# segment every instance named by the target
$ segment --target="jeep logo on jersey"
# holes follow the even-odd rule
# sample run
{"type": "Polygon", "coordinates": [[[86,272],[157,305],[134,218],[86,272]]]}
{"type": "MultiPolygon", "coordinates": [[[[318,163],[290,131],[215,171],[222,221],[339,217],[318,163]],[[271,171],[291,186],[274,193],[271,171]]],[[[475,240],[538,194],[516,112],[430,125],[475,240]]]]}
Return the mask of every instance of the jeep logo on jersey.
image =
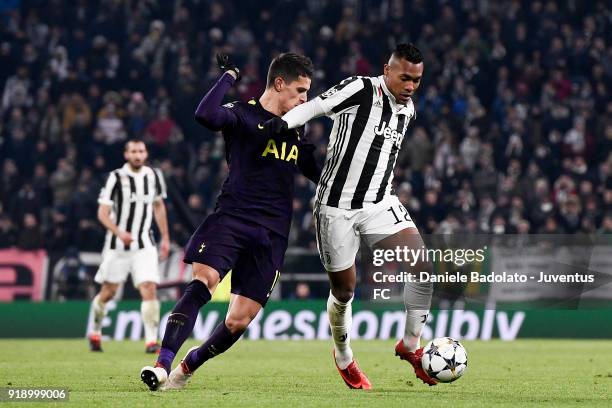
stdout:
{"type": "Polygon", "coordinates": [[[389,127],[388,127],[386,122],[383,122],[382,125],[376,126],[374,129],[376,135],[383,135],[385,139],[391,139],[392,143],[400,142],[403,135],[402,133],[396,132],[398,131],[389,127]]]}
{"type": "Polygon", "coordinates": [[[144,202],[149,201],[150,195],[138,194],[131,192],[129,198],[128,197],[128,202],[132,203],[135,202],[144,202]]]}

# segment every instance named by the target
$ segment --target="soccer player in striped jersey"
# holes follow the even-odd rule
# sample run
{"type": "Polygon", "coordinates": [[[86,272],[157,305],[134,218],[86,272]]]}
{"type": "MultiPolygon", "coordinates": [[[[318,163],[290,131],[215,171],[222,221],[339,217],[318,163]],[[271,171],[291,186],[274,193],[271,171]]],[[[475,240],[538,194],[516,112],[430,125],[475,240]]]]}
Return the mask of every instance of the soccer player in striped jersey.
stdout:
{"type": "Polygon", "coordinates": [[[140,378],[152,389],[183,389],[194,371],[207,361],[229,349],[242,335],[252,320],[265,305],[279,278],[287,245],[293,207],[294,176],[298,171],[317,184],[322,173],[314,158],[315,146],[308,142],[302,128],[275,134],[266,133],[263,124],[272,117],[278,117],[306,101],[313,73],[312,62],[306,57],[292,53],[284,53],[275,58],[269,66],[266,89],[258,99],[221,105],[226,92],[240,77],[240,72],[227,55],[217,55],[217,61],[223,75],[201,101],[196,111],[196,121],[209,129],[222,132],[225,143],[229,174],[223,185],[214,213],[207,217],[193,234],[185,250],[185,262],[192,264],[193,278],[169,316],[159,356],[155,365],[143,367],[140,378]],[[180,363],[171,371],[171,366],[177,352],[191,334],[200,309],[209,301],[218,284],[232,269],[230,302],[227,314],[201,346],[190,349],[180,363]]]}
{"type": "Polygon", "coordinates": [[[161,234],[160,253],[160,260],[167,258],[169,251],[169,235],[165,204],[166,188],[162,173],[158,170],[144,165],[148,156],[145,142],[138,140],[130,140],[125,144],[124,157],[126,161],[124,166],[111,172],[99,196],[98,218],[107,231],[100,267],[94,280],[101,285],[100,291],[92,300],[93,327],[89,334],[90,350],[101,351],[101,332],[106,310],[105,304],[114,297],[119,286],[126,281],[127,275],[131,273],[133,283],[142,296],[141,311],[145,334],[145,352],[150,353],[157,353],[160,347],[158,341],[160,306],[156,292],[160,279],[158,268],[158,252],[152,237],[151,225],[153,217],[161,234]]]}
{"type": "MultiPolygon", "coordinates": [[[[355,363],[350,345],[351,323],[351,307],[356,281],[355,257],[358,250],[361,236],[372,247],[388,248],[405,247],[419,249],[423,243],[418,231],[406,209],[392,191],[392,178],[393,170],[407,127],[416,115],[411,97],[419,86],[423,74],[424,66],[421,52],[412,44],[398,44],[384,68],[383,75],[376,77],[350,77],[314,99],[292,110],[281,118],[273,118],[264,125],[273,132],[285,131],[303,125],[312,118],[326,115],[334,120],[321,180],[318,184],[314,211],[319,252],[329,277],[331,289],[327,306],[330,324],[335,344],[334,353],[336,365],[343,379],[350,388],[369,389],[372,384],[355,363]]],[[[404,298],[406,309],[405,336],[396,345],[396,354],[411,363],[418,378],[430,385],[436,384],[421,367],[422,350],[419,346],[421,333],[431,305],[432,287],[431,283],[411,283],[404,286],[404,298]]],[[[421,262],[414,265],[404,265],[406,271],[431,271],[432,265],[428,262],[421,262]]]]}

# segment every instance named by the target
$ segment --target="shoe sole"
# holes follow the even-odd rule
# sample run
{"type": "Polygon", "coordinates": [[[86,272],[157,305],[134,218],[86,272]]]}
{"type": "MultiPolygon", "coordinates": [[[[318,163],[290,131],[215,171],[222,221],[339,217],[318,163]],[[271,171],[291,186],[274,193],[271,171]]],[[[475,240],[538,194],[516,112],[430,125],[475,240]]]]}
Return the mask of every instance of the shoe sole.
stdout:
{"type": "Polygon", "coordinates": [[[103,352],[103,350],[99,344],[95,345],[97,344],[90,343],[89,346],[91,352],[103,352]]]}
{"type": "Polygon", "coordinates": [[[359,386],[359,387],[354,386],[347,381],[344,377],[344,376],[341,375],[341,377],[347,386],[351,389],[363,389],[363,386],[359,386]]]}
{"type": "Polygon", "coordinates": [[[160,383],[157,377],[153,371],[145,368],[141,372],[140,376],[143,383],[144,383],[148,386],[151,391],[156,391],[159,387],[160,383]]]}

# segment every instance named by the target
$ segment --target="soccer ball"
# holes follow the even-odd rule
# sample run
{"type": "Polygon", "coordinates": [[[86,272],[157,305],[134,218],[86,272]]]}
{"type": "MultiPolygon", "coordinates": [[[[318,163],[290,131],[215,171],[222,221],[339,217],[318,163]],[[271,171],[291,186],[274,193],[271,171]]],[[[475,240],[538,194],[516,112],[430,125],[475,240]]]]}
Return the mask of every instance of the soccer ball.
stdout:
{"type": "Polygon", "coordinates": [[[450,337],[442,337],[431,340],[424,348],[422,359],[422,367],[430,377],[440,382],[447,383],[453,382],[463,375],[467,367],[467,352],[460,342],[450,337]]]}

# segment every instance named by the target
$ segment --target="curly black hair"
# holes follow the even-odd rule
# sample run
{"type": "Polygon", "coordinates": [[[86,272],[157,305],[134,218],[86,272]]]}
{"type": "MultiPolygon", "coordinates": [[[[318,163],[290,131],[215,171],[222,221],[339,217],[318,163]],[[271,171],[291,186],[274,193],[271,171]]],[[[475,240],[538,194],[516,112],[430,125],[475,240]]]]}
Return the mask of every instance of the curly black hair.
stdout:
{"type": "Polygon", "coordinates": [[[398,44],[392,54],[393,56],[404,59],[412,63],[417,64],[423,61],[423,57],[421,52],[414,44],[410,43],[402,43],[398,44]]]}

